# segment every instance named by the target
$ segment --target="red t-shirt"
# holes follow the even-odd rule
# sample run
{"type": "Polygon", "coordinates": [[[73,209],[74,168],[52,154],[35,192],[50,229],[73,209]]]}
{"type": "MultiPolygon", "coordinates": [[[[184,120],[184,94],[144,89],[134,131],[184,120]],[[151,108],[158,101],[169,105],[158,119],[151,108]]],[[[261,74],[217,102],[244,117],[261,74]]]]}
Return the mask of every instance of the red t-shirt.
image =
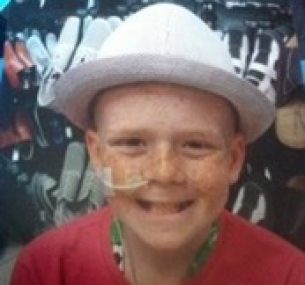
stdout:
{"type": "MultiPolygon", "coordinates": [[[[21,254],[14,271],[11,285],[93,285],[110,284],[124,285],[128,284],[122,273],[118,268],[113,256],[110,235],[111,213],[109,208],[105,208],[62,227],[42,235],[26,247],[21,254]]],[[[249,224],[245,221],[225,211],[221,218],[219,238],[215,250],[201,271],[187,284],[192,285],[200,284],[209,285],[297,285],[305,285],[305,259],[304,254],[272,234],[260,228],[249,224]]]]}

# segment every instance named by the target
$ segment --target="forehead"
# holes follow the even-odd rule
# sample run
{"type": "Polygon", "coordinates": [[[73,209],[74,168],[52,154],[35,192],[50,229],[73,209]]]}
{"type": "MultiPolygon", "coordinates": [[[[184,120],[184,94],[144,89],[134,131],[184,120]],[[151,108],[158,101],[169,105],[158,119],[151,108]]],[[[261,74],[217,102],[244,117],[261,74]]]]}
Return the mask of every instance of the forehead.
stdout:
{"type": "Polygon", "coordinates": [[[130,84],[108,89],[99,94],[95,103],[95,107],[96,122],[98,126],[108,124],[116,125],[125,124],[129,126],[141,125],[146,126],[153,124],[168,126],[172,124],[176,129],[178,124],[181,127],[192,127],[203,126],[213,123],[214,127],[218,126],[226,128],[235,122],[235,114],[231,105],[224,99],[211,93],[193,88],[178,85],[159,83],[138,83],[136,84],[130,84]]]}

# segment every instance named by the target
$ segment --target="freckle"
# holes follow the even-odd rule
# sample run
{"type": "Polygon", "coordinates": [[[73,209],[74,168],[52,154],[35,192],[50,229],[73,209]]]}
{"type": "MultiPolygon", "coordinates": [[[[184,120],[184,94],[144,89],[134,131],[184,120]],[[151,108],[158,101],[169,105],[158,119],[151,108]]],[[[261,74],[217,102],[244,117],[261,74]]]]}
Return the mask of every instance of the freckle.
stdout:
{"type": "Polygon", "coordinates": [[[179,102],[183,102],[186,101],[186,98],[182,97],[180,97],[178,98],[179,102]]]}

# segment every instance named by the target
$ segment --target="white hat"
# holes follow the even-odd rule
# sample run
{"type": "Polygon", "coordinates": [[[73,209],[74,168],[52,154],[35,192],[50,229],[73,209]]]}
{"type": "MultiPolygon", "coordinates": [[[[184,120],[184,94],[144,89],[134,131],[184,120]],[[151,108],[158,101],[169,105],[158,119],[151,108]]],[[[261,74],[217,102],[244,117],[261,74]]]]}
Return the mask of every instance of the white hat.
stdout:
{"type": "Polygon", "coordinates": [[[91,101],[98,91],[111,87],[130,83],[143,82],[163,82],[183,85],[209,91],[219,95],[231,102],[239,114],[240,126],[246,137],[248,142],[253,141],[263,133],[273,122],[275,111],[274,105],[253,85],[235,75],[230,55],[225,45],[209,27],[198,17],[185,8],[175,4],[165,3],[160,3],[146,7],[128,18],[106,39],[101,48],[96,59],[90,62],[84,63],[66,72],[55,85],[53,90],[55,99],[52,107],[66,116],[74,124],[84,130],[88,127],[88,106],[91,101]]]}

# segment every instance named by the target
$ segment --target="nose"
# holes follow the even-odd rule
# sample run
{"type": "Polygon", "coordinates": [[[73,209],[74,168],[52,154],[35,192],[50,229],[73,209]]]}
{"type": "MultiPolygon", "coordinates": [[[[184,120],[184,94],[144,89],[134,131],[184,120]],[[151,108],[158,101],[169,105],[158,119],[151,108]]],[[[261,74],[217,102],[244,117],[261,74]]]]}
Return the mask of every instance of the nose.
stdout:
{"type": "Polygon", "coordinates": [[[182,169],[182,163],[180,163],[179,155],[176,152],[173,146],[169,143],[160,143],[152,152],[147,162],[146,169],[146,176],[148,180],[164,184],[175,183],[181,183],[184,181],[184,177],[182,169]]]}

